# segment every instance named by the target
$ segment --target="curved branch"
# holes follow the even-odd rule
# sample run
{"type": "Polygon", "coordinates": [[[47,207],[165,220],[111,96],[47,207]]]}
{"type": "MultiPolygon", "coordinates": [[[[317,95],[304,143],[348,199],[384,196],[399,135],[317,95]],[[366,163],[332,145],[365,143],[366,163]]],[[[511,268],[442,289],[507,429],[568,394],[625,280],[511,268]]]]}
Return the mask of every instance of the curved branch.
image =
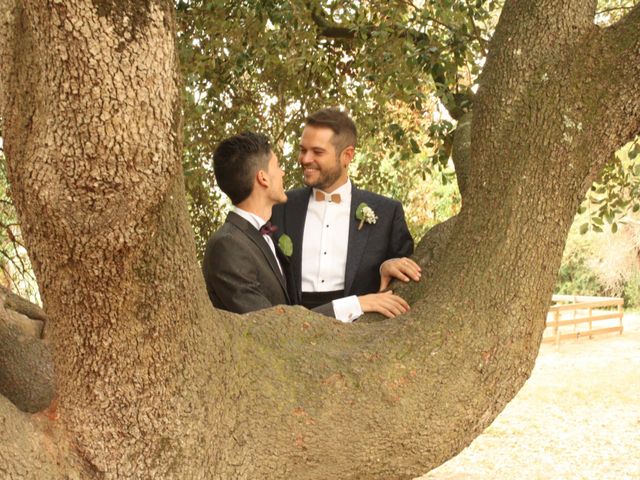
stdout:
{"type": "Polygon", "coordinates": [[[32,335],[25,334],[24,320],[12,315],[7,311],[1,308],[0,313],[0,393],[10,400],[21,410],[28,412],[37,412],[49,406],[55,394],[55,387],[52,354],[47,343],[32,335]]]}
{"type": "Polygon", "coordinates": [[[613,7],[605,8],[596,12],[597,15],[600,15],[613,12],[626,11],[632,10],[635,6],[615,6],[617,7],[613,7]]]}
{"type": "Polygon", "coordinates": [[[343,39],[351,39],[355,38],[356,32],[356,28],[347,27],[343,27],[332,23],[322,15],[319,13],[319,7],[317,7],[311,9],[311,15],[312,19],[319,29],[319,35],[330,38],[343,39]]]}
{"type": "Polygon", "coordinates": [[[2,300],[5,308],[8,308],[31,319],[44,321],[48,320],[47,316],[42,308],[35,304],[23,298],[4,287],[0,286],[0,300],[2,300]]]}
{"type": "MultiPolygon", "coordinates": [[[[449,82],[445,74],[445,69],[438,63],[433,63],[429,69],[434,82],[442,91],[442,97],[443,104],[453,118],[457,120],[471,108],[473,94],[469,92],[454,92],[449,86],[449,82]]],[[[359,32],[367,38],[373,37],[373,33],[380,30],[377,25],[369,25],[362,27],[354,27],[339,25],[326,18],[317,6],[310,6],[312,19],[318,28],[319,36],[336,39],[353,40],[359,32]]],[[[428,43],[432,41],[431,37],[425,33],[411,28],[406,28],[395,33],[397,37],[409,39],[415,43],[428,43]]],[[[436,19],[430,18],[428,20],[453,32],[458,30],[436,19]]],[[[471,39],[479,41],[485,49],[484,40],[479,36],[475,37],[468,34],[460,34],[471,39]]]]}
{"type": "Polygon", "coordinates": [[[637,3],[627,15],[604,31],[600,58],[601,62],[598,66],[598,72],[602,77],[601,81],[603,98],[603,104],[606,109],[601,118],[606,118],[612,121],[619,120],[624,127],[615,133],[615,140],[618,144],[629,141],[640,133],[640,98],[637,93],[640,89],[640,3],[637,3]]]}
{"type": "MultiPolygon", "coordinates": [[[[312,8],[311,13],[312,19],[318,28],[318,35],[324,37],[338,39],[355,39],[358,32],[364,33],[366,38],[370,38],[373,33],[381,29],[375,25],[369,25],[362,27],[355,27],[339,25],[331,21],[324,16],[317,6],[312,8]]],[[[407,28],[395,33],[400,38],[409,38],[417,42],[427,42],[431,39],[427,34],[411,28],[407,28]]],[[[452,31],[452,27],[445,26],[452,31]]],[[[436,23],[442,25],[441,21],[436,23]]]]}

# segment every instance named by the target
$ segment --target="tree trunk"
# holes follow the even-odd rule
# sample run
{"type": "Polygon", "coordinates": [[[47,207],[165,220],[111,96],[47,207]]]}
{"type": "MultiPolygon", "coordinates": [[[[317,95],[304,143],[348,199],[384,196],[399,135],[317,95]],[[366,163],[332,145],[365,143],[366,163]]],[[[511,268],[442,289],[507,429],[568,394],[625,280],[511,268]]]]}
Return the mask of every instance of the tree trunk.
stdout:
{"type": "Polygon", "coordinates": [[[38,457],[32,462],[4,436],[0,442],[0,463],[13,479],[80,474],[81,478],[195,478],[397,479],[417,477],[459,452],[493,420],[528,377],[536,356],[553,285],[571,219],[591,179],[614,148],[640,130],[640,101],[629,93],[620,102],[602,88],[619,56],[618,38],[625,38],[628,62],[616,72],[617,84],[632,92],[638,87],[638,6],[621,25],[605,32],[592,25],[596,2],[507,1],[475,103],[469,155],[460,155],[466,172],[462,211],[456,220],[426,237],[420,250],[430,271],[410,295],[418,296],[410,313],[397,320],[342,325],[297,307],[279,307],[242,317],[213,309],[206,295],[187,215],[180,163],[180,111],[172,4],[167,1],[3,1],[0,48],[0,103],[12,191],[48,315],[46,336],[53,346],[59,398],[45,414],[16,416],[12,406],[0,398],[0,419],[29,432],[38,457]],[[606,111],[612,120],[605,130],[597,118],[606,111]]]}

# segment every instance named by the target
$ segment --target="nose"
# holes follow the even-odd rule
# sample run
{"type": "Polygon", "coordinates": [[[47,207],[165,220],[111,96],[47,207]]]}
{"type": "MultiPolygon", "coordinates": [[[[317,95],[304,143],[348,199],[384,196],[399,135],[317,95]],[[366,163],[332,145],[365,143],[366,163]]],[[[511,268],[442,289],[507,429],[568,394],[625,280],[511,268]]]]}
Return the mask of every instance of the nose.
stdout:
{"type": "Polygon", "coordinates": [[[309,152],[300,152],[298,158],[299,163],[302,165],[309,164],[311,161],[309,152]]]}

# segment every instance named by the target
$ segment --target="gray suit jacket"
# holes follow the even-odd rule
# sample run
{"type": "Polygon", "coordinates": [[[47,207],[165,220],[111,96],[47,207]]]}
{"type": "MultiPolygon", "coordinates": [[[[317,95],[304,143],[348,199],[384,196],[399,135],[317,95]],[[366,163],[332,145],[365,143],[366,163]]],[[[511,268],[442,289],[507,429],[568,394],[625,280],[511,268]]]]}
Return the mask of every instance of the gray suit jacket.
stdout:
{"type": "MultiPolygon", "coordinates": [[[[407,227],[401,202],[352,186],[350,223],[348,241],[344,296],[361,295],[377,292],[380,284],[379,268],[382,262],[388,259],[413,255],[414,243],[407,227]],[[363,202],[372,208],[378,218],[375,224],[364,224],[361,230],[357,230],[360,222],[355,216],[356,209],[363,202]]],[[[312,189],[306,187],[287,192],[288,200],[285,204],[276,205],[273,210],[271,222],[279,227],[276,237],[286,233],[292,240],[293,252],[290,260],[297,291],[301,290],[302,244],[308,204],[312,189]]]]}
{"type": "MultiPolygon", "coordinates": [[[[202,265],[203,272],[209,296],[215,307],[238,313],[245,313],[281,304],[293,305],[298,303],[298,293],[291,275],[289,261],[275,246],[285,275],[281,273],[273,254],[264,238],[254,226],[232,211],[228,216],[225,223],[208,241],[202,265]]],[[[327,304],[313,310],[326,315],[334,316],[332,305],[327,304]]]]}

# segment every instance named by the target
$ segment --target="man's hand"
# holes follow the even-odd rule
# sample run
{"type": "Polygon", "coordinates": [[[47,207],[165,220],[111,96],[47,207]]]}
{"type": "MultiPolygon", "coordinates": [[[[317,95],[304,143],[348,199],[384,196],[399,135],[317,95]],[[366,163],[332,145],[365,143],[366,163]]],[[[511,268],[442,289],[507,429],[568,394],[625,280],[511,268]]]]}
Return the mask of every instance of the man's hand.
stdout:
{"type": "Polygon", "coordinates": [[[420,280],[421,272],[421,267],[415,262],[408,258],[404,257],[402,258],[396,258],[387,260],[383,262],[380,268],[381,280],[380,287],[380,291],[385,290],[389,285],[393,277],[404,282],[408,282],[412,280],[416,282],[420,280]]]}
{"type": "Polygon", "coordinates": [[[394,294],[390,291],[386,291],[388,292],[371,294],[360,296],[358,298],[363,312],[377,312],[383,314],[388,318],[392,318],[408,311],[410,307],[404,299],[394,294]]]}

